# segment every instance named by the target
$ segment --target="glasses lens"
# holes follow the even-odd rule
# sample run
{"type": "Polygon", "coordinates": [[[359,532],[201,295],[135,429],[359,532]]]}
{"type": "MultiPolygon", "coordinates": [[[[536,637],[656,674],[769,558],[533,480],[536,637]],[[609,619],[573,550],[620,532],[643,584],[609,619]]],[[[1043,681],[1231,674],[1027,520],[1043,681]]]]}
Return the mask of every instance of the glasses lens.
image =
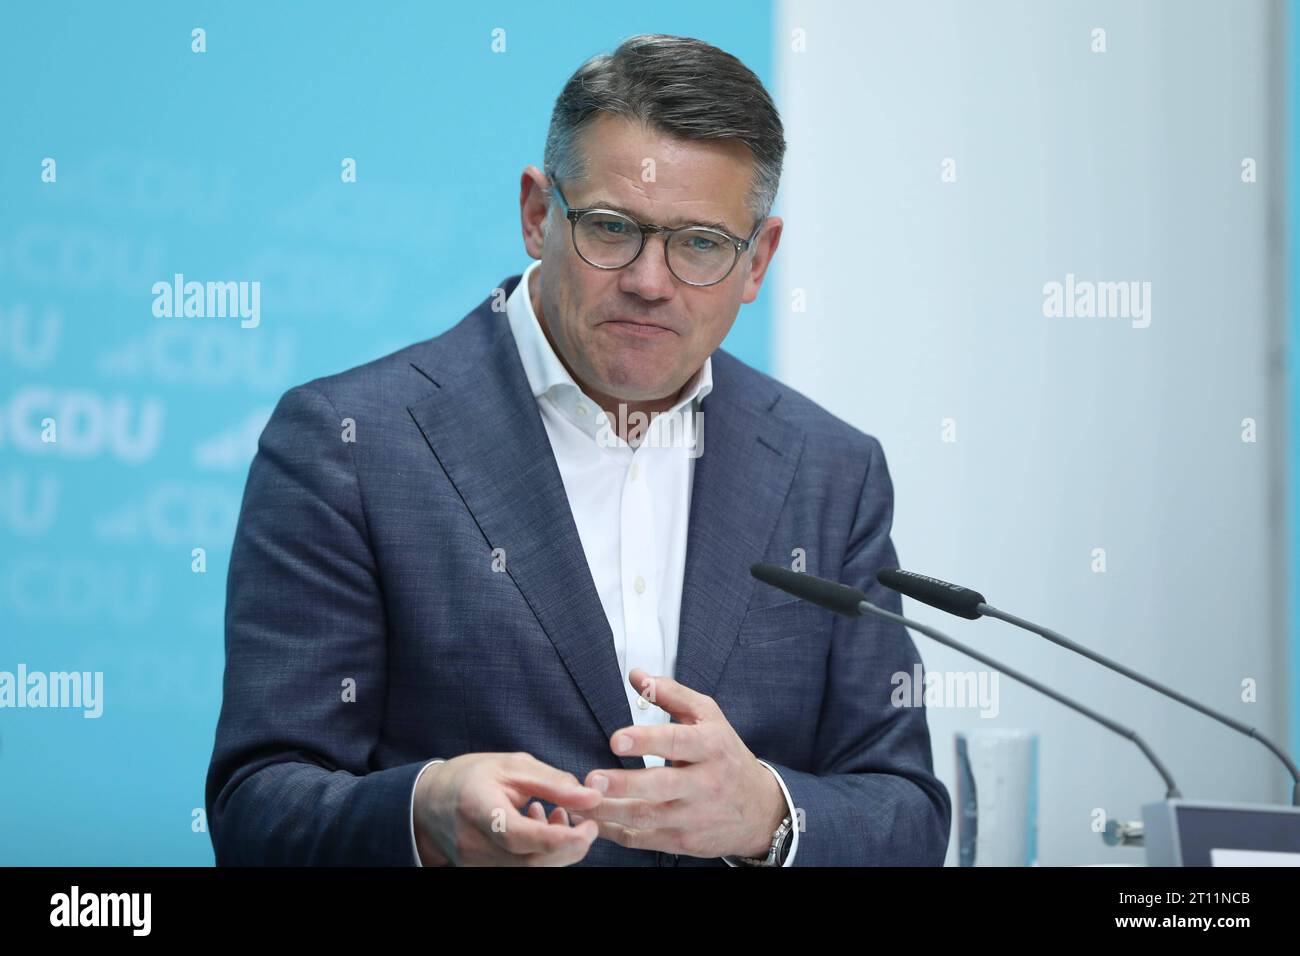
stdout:
{"type": "Polygon", "coordinates": [[[575,244],[580,255],[590,263],[605,268],[617,268],[625,265],[633,259],[641,244],[641,234],[635,223],[625,217],[610,213],[587,213],[580,217],[574,231],[575,244]]]}
{"type": "Polygon", "coordinates": [[[735,256],[735,248],[724,236],[705,230],[688,230],[672,236],[668,245],[668,263],[673,272],[684,281],[697,284],[710,284],[721,280],[732,267],[735,256]]]}

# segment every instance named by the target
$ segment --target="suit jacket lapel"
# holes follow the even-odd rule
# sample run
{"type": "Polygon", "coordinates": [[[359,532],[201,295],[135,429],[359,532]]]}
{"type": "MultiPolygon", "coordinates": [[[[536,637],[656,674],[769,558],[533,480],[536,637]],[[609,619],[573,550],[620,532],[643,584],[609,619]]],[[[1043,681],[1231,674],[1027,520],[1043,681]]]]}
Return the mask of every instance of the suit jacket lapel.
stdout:
{"type": "Polygon", "coordinates": [[[746,390],[737,374],[739,362],[721,351],[713,355],[714,389],[702,402],[702,452],[695,465],[679,633],[676,680],[710,697],[735,642],[756,583],[748,571],[752,563],[763,560],[778,517],[790,488],[803,446],[802,433],[771,413],[779,395],[746,390]]]}

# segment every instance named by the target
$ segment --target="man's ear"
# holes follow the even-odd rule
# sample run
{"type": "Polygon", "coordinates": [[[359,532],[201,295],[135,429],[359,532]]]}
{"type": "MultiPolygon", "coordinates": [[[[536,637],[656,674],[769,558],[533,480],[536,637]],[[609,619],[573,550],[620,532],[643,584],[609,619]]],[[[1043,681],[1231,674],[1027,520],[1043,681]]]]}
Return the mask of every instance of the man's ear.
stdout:
{"type": "Polygon", "coordinates": [[[542,259],[551,203],[550,202],[549,180],[535,165],[528,165],[521,175],[520,196],[521,227],[525,248],[529,256],[534,259],[542,259]]]}
{"type": "Polygon", "coordinates": [[[767,270],[778,247],[783,228],[783,221],[778,217],[768,217],[755,241],[745,272],[745,286],[741,301],[745,304],[753,302],[757,297],[767,270]]]}

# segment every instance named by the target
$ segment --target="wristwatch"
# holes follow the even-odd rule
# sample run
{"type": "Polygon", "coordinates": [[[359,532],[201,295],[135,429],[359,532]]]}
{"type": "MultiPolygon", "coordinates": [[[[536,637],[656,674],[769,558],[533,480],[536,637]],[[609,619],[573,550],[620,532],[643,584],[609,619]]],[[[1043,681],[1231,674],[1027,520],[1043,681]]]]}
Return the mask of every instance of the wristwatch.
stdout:
{"type": "Polygon", "coordinates": [[[787,815],[782,821],[774,833],[771,846],[766,857],[762,859],[739,856],[731,858],[742,864],[753,866],[783,866],[792,842],[793,828],[791,816],[787,815]]]}

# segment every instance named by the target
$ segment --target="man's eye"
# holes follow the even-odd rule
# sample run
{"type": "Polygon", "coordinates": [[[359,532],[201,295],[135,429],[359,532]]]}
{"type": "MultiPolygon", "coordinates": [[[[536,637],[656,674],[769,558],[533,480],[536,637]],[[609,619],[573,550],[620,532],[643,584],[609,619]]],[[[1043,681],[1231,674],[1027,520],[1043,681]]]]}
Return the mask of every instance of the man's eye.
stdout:
{"type": "Polygon", "coordinates": [[[718,247],[717,241],[700,236],[691,236],[689,240],[693,251],[708,252],[718,247]]]}

